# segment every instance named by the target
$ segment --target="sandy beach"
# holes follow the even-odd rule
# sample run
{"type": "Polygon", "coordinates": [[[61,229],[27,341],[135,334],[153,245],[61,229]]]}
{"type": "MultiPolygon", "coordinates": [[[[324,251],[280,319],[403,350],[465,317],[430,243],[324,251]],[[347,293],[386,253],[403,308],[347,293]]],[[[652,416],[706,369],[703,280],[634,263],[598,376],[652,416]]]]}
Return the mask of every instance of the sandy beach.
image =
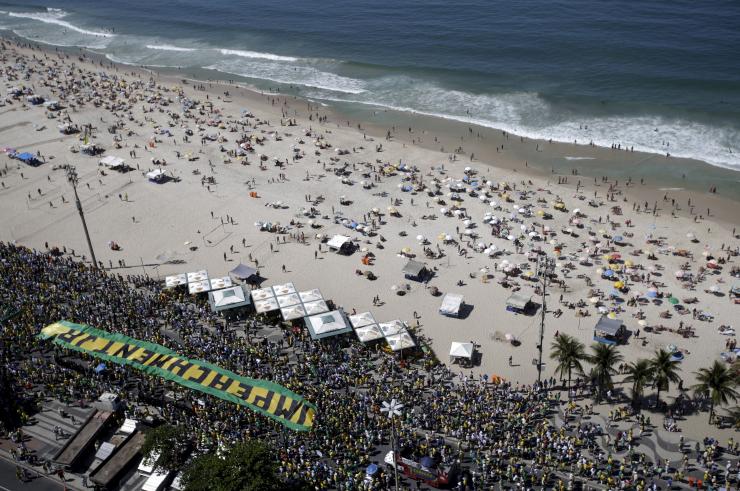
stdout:
{"type": "MultiPolygon", "coordinates": [[[[647,162],[666,157],[625,151],[524,139],[495,130],[440,123],[432,118],[406,117],[406,127],[385,124],[392,114],[361,122],[322,105],[290,96],[260,93],[222,83],[198,82],[130,67],[95,64],[93,59],[19,47],[6,40],[2,52],[3,97],[11,87],[24,86],[62,106],[57,112],[27,103],[26,96],[7,98],[0,110],[0,146],[38,155],[44,163],[34,168],[3,154],[0,158],[0,239],[43,250],[56,247],[89,260],[90,256],[63,164],[74,164],[80,179],[78,189],[97,260],[114,273],[159,277],[207,268],[212,277],[223,276],[240,263],[258,268],[266,286],[292,281],[300,290],[316,288],[348,313],[370,311],[377,321],[401,320],[446,363],[452,341],[474,342],[481,360],[464,373],[495,375],[523,385],[536,380],[541,298],[535,273],[539,250],[552,259],[556,280],[547,287],[543,378],[554,377],[555,364],[548,355],[555,334],[570,334],[590,347],[597,321],[608,313],[621,320],[631,336],[619,348],[626,363],[649,357],[660,347],[681,353],[683,388],[693,385],[695,372],[728,352],[728,341],[736,339],[738,307],[729,291],[738,281],[738,221],[740,202],[719,183],[718,194],[701,193],[681,184],[675,170],[664,180],[647,162]],[[433,287],[443,293],[462,293],[467,308],[460,319],[439,315],[442,297],[430,294],[433,287]],[[405,280],[402,269],[410,257],[424,263],[433,274],[427,282],[405,280]],[[351,256],[330,252],[324,242],[338,233],[350,237],[357,248],[351,256]],[[529,315],[507,311],[507,299],[515,291],[537,303],[529,315]],[[98,164],[103,156],[122,157],[132,170],[123,174],[98,164]],[[66,92],[72,78],[94,78],[96,91],[66,92]],[[63,135],[58,128],[66,119],[77,126],[92,125],[92,132],[63,135]],[[78,152],[85,139],[104,148],[102,155],[90,156],[78,152]],[[145,174],[160,168],[169,182],[153,183],[145,174]],[[278,223],[284,233],[261,231],[256,222],[278,223]],[[253,151],[238,152],[237,140],[247,138],[253,151]],[[348,227],[343,220],[363,225],[361,233],[348,227]],[[355,272],[372,270],[374,281],[355,272]],[[192,101],[192,109],[184,116],[183,105],[192,101]],[[671,297],[686,310],[683,314],[672,304],[671,297]],[[370,265],[360,260],[371,253],[370,265]],[[616,280],[626,282],[614,292],[616,280]]],[[[705,416],[698,414],[683,430],[696,437],[706,432],[705,416]]],[[[686,161],[687,179],[702,168],[686,161]]],[[[716,169],[718,182],[738,173],[716,169]]],[[[673,158],[671,169],[680,168],[685,163],[673,158]]],[[[667,398],[680,393],[673,385],[667,398]]]]}

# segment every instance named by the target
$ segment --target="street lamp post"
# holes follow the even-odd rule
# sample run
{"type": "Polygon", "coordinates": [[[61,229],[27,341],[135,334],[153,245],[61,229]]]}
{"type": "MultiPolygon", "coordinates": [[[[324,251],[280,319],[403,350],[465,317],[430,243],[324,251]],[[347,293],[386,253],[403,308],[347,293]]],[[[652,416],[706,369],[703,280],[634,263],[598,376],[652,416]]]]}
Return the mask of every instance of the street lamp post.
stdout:
{"type": "Polygon", "coordinates": [[[394,417],[401,415],[401,409],[403,409],[404,405],[394,398],[390,403],[385,401],[382,402],[383,407],[379,411],[386,413],[391,423],[391,442],[393,454],[393,464],[395,483],[395,490],[398,491],[399,487],[397,463],[397,450],[395,430],[394,417]]]}
{"type": "Polygon", "coordinates": [[[539,334],[538,355],[538,362],[537,366],[538,374],[538,383],[541,382],[544,335],[546,308],[546,289],[549,275],[554,268],[553,260],[546,256],[540,256],[538,263],[538,274],[541,280],[542,292],[541,318],[539,334]]]}
{"type": "Polygon", "coordinates": [[[77,191],[77,186],[79,179],[75,167],[70,164],[67,168],[67,180],[72,185],[75,197],[76,206],[80,216],[92,260],[93,267],[98,270],[98,265],[92,245],[83,210],[77,191]]]}

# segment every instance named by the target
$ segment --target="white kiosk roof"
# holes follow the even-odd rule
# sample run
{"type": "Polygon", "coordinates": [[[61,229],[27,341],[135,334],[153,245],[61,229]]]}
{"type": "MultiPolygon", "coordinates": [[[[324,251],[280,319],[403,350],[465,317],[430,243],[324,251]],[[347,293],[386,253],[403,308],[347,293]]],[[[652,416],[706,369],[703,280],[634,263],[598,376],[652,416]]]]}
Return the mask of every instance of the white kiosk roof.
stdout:
{"type": "Polygon", "coordinates": [[[323,300],[323,296],[318,288],[310,290],[299,292],[299,295],[302,302],[306,303],[319,300],[323,300]]]}

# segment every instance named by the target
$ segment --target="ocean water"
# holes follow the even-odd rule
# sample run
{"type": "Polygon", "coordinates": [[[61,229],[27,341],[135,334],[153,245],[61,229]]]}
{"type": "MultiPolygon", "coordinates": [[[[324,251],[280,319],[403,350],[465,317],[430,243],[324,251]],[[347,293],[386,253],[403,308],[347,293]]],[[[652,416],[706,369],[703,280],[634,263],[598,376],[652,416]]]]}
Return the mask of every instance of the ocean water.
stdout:
{"type": "Polygon", "coordinates": [[[454,2],[436,0],[283,2],[174,0],[109,2],[90,0],[26,0],[16,3],[0,1],[0,27],[21,37],[53,45],[85,47],[120,63],[211,70],[222,79],[238,79],[261,88],[274,88],[321,100],[408,111],[474,123],[532,137],[634,147],[639,150],[703,160],[717,166],[740,170],[740,0],[692,2],[681,0],[626,1],[561,0],[473,0],[454,2]]]}

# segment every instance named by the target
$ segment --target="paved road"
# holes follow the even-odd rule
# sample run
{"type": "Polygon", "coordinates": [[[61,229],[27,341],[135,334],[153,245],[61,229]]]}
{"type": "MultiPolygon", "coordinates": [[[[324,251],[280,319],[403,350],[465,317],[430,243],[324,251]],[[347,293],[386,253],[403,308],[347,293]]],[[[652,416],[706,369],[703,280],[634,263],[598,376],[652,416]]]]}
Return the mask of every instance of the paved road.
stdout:
{"type": "Polygon", "coordinates": [[[16,465],[1,458],[0,459],[0,491],[17,491],[21,490],[26,491],[59,491],[64,489],[64,487],[58,478],[52,478],[44,476],[39,477],[25,483],[20,482],[16,477],[15,470],[16,465]]]}

